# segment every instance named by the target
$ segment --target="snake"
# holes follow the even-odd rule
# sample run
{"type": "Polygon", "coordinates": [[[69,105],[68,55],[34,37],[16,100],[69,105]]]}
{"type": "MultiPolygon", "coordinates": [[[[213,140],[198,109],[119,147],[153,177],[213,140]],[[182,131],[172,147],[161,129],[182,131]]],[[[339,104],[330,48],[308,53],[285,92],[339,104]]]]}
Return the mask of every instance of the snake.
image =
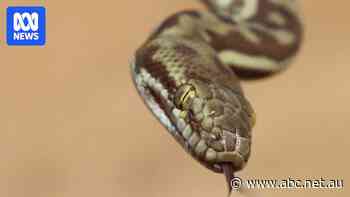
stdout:
{"type": "Polygon", "coordinates": [[[224,174],[231,193],[230,181],[235,177],[235,173],[243,169],[246,165],[251,155],[252,131],[256,121],[256,116],[251,104],[247,99],[239,82],[246,80],[262,79],[285,70],[297,54],[301,46],[303,35],[303,25],[298,2],[294,0],[199,0],[208,9],[198,10],[190,9],[178,12],[165,19],[150,35],[134,54],[130,65],[132,78],[138,92],[145,104],[159,121],[188,154],[205,167],[214,172],[224,174]]]}

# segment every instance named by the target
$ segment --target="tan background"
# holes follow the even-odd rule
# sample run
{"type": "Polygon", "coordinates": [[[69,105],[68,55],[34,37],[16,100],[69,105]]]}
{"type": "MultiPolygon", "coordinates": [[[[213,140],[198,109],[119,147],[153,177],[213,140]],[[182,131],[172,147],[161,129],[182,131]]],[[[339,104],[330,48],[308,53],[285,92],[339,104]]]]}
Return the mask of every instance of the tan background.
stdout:
{"type": "MultiPolygon", "coordinates": [[[[137,94],[130,79],[128,62],[133,52],[145,39],[151,30],[168,15],[184,8],[201,7],[194,1],[183,0],[171,1],[158,0],[148,1],[129,1],[125,0],[103,1],[54,1],[15,0],[0,2],[0,197],[79,197],[105,197],[128,196],[132,197],[195,196],[211,197],[216,196],[227,196],[224,178],[205,169],[188,156],[184,152],[148,111],[137,94]],[[5,42],[5,8],[10,5],[25,5],[42,4],[47,7],[47,45],[43,47],[8,47],[5,42]]],[[[334,178],[345,179],[345,189],[332,191],[318,190],[296,190],[287,192],[268,190],[255,191],[261,196],[350,196],[347,186],[350,177],[349,170],[350,107],[348,103],[350,99],[350,47],[349,2],[341,0],[335,2],[323,1],[302,1],[307,28],[305,44],[299,58],[286,73],[263,81],[245,83],[244,88],[258,115],[254,136],[253,154],[247,168],[238,175],[244,178],[334,178]]]]}

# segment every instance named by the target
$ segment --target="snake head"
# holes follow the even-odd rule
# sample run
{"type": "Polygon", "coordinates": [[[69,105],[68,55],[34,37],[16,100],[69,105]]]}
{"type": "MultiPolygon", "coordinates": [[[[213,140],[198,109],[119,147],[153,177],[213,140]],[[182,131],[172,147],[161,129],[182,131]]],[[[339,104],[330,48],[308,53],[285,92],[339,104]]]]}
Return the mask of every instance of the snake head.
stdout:
{"type": "Polygon", "coordinates": [[[222,86],[211,81],[207,81],[191,79],[179,87],[174,95],[174,101],[175,108],[173,111],[177,118],[177,129],[181,134],[186,144],[185,148],[198,160],[207,167],[217,172],[223,172],[222,163],[228,163],[232,164],[234,170],[237,171],[243,168],[248,159],[250,154],[251,134],[251,129],[254,123],[254,113],[249,104],[241,94],[236,93],[229,88],[222,86]]]}

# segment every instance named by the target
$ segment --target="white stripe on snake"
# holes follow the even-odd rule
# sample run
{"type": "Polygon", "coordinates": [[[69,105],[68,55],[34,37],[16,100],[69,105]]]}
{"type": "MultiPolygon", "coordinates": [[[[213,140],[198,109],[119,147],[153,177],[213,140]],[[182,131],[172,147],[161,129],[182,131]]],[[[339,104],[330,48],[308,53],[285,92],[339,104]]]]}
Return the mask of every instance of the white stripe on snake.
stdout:
{"type": "Polygon", "coordinates": [[[212,171],[225,174],[228,184],[236,172],[244,168],[249,158],[251,151],[252,128],[255,122],[255,114],[250,104],[246,99],[240,85],[239,79],[256,79],[265,77],[283,70],[296,54],[300,46],[302,38],[302,25],[295,0],[200,0],[208,7],[209,11],[200,11],[190,10],[177,13],[165,20],[136,52],[131,66],[133,79],[139,93],[147,106],[170,133],[193,158],[212,171]]]}

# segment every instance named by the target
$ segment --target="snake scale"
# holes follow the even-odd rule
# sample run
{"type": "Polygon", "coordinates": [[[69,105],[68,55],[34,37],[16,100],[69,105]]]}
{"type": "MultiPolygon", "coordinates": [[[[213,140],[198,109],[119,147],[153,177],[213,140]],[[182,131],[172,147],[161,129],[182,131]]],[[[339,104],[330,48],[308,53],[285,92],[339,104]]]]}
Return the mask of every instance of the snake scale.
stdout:
{"type": "Polygon", "coordinates": [[[297,3],[293,0],[199,0],[207,6],[208,11],[187,10],[175,14],[166,19],[150,36],[147,40],[136,52],[131,64],[132,76],[135,85],[144,102],[168,131],[193,158],[212,171],[225,174],[228,185],[236,172],[242,169],[246,164],[251,153],[252,129],[255,123],[255,114],[250,104],[245,97],[240,84],[240,79],[259,79],[282,71],[296,54],[302,41],[303,29],[297,3]]]}

